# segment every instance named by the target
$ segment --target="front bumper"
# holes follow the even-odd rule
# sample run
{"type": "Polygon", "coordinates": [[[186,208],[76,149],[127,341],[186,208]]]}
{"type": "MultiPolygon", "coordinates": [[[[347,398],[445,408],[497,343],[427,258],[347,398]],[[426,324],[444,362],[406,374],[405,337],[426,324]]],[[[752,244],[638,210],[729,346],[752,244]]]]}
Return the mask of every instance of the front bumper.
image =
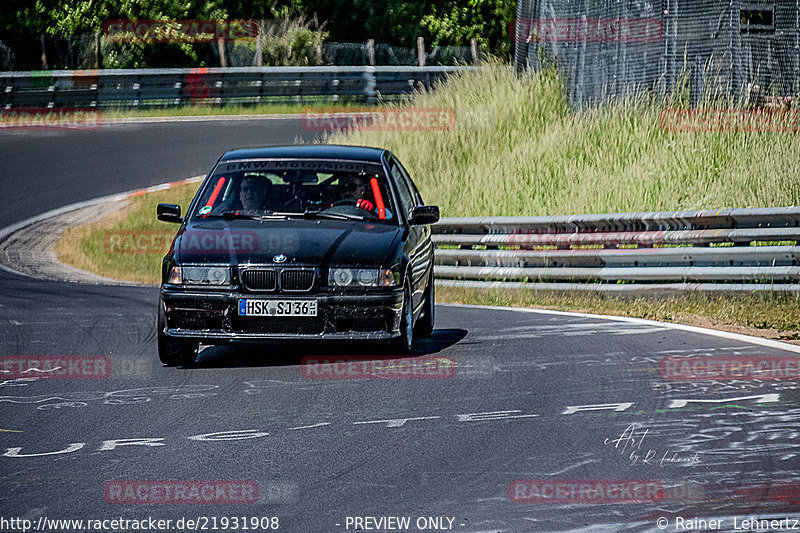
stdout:
{"type": "Polygon", "coordinates": [[[163,333],[171,337],[196,339],[209,344],[237,341],[282,340],[354,340],[387,341],[399,336],[403,298],[403,288],[385,289],[378,292],[297,294],[273,294],[267,295],[236,291],[213,291],[191,290],[161,287],[161,305],[166,317],[166,328],[163,333]],[[238,317],[238,302],[239,298],[276,299],[313,299],[317,301],[318,317],[238,317]]]}

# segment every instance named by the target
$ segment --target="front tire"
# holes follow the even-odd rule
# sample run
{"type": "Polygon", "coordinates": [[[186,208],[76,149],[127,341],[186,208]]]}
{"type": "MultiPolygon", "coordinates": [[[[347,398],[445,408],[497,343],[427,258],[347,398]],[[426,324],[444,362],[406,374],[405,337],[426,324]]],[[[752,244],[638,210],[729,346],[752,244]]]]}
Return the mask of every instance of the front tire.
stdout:
{"type": "Polygon", "coordinates": [[[407,282],[404,287],[404,293],[402,315],[400,329],[401,334],[399,338],[394,340],[392,344],[392,351],[397,354],[406,355],[410,354],[413,349],[414,338],[413,317],[413,307],[410,288],[407,282]]]}
{"type": "Polygon", "coordinates": [[[166,335],[165,331],[167,327],[166,317],[162,303],[159,308],[157,339],[159,358],[163,365],[168,366],[186,366],[190,365],[195,361],[199,344],[197,341],[173,338],[166,335]]]}

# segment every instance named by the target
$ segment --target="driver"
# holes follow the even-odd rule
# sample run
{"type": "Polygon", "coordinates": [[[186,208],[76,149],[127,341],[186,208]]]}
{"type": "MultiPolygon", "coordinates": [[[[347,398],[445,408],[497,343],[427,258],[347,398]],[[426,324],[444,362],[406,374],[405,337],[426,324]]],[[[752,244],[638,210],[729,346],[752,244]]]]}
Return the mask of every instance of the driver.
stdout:
{"type": "Polygon", "coordinates": [[[339,202],[351,201],[354,206],[369,211],[375,211],[375,205],[364,197],[366,193],[368,185],[368,179],[366,176],[354,175],[347,175],[339,178],[340,196],[339,202]]]}

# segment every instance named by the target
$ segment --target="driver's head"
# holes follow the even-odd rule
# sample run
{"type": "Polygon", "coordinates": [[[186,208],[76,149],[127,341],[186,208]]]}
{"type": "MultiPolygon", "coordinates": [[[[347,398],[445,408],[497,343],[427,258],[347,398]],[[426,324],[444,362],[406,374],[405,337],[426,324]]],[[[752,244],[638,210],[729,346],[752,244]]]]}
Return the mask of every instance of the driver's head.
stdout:
{"type": "Polygon", "coordinates": [[[268,178],[262,176],[250,175],[243,178],[240,185],[239,196],[240,202],[244,210],[261,210],[265,208],[265,202],[268,193],[268,189],[272,184],[268,178]]]}
{"type": "Polygon", "coordinates": [[[339,179],[339,184],[341,188],[341,193],[344,198],[358,199],[363,198],[366,192],[368,181],[365,176],[351,175],[347,175],[339,179]]]}

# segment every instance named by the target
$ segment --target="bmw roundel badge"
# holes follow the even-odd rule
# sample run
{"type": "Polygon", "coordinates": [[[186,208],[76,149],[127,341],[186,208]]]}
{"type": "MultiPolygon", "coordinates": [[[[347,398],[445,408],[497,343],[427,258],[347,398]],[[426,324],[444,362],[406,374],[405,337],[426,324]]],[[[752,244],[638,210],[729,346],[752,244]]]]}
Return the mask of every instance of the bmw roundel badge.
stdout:
{"type": "Polygon", "coordinates": [[[273,257],[273,262],[278,263],[283,263],[286,261],[287,257],[283,254],[278,254],[273,257]]]}

